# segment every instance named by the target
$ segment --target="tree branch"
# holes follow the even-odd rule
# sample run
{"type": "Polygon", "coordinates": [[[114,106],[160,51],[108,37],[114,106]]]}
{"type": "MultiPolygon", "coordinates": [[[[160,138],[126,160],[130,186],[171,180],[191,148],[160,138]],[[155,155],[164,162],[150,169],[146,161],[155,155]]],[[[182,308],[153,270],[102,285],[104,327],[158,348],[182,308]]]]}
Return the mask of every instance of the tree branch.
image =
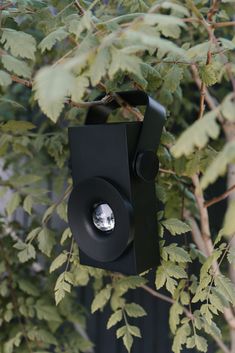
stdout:
{"type": "Polygon", "coordinates": [[[221,195],[217,197],[215,197],[212,199],[204,203],[204,207],[210,207],[210,206],[219,202],[223,200],[229,196],[231,192],[233,192],[235,188],[235,185],[232,186],[221,195]]]}

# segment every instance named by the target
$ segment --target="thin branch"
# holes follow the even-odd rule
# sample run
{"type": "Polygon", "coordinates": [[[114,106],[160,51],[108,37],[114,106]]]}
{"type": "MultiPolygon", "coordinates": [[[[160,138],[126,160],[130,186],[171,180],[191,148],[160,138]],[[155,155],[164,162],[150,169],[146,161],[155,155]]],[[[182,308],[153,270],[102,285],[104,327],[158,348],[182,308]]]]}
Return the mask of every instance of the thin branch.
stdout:
{"type": "Polygon", "coordinates": [[[168,174],[176,175],[176,171],[175,173],[174,171],[161,168],[159,168],[159,172],[165,173],[168,174]]]}
{"type": "MultiPolygon", "coordinates": [[[[174,304],[176,301],[173,299],[165,295],[158,292],[150,287],[146,285],[142,285],[141,288],[150,294],[155,297],[171,304],[174,304]]],[[[214,335],[211,335],[211,336],[224,353],[232,353],[219,337],[214,335]]],[[[183,310],[185,314],[190,320],[194,321],[194,317],[193,315],[187,308],[183,307],[183,310]]]]}
{"type": "Polygon", "coordinates": [[[231,26],[235,26],[235,21],[229,21],[227,22],[222,22],[214,23],[211,25],[215,28],[227,27],[231,26]]]}
{"type": "MultiPolygon", "coordinates": [[[[140,285],[142,286],[140,287],[149,293],[153,296],[158,298],[171,304],[173,304],[177,302],[173,299],[165,295],[158,292],[150,287],[146,285],[140,285]]],[[[193,315],[187,308],[183,307],[184,312],[187,317],[191,320],[194,320],[194,316],[193,315]]]]}
{"type": "Polygon", "coordinates": [[[221,195],[217,197],[215,197],[212,199],[204,203],[204,207],[210,207],[210,206],[219,202],[227,198],[232,191],[234,191],[235,187],[235,185],[232,186],[221,195]]]}
{"type": "Polygon", "coordinates": [[[12,2],[9,2],[5,4],[0,6],[0,11],[4,10],[12,6],[13,5],[12,2]]]}
{"type": "Polygon", "coordinates": [[[74,4],[82,15],[84,15],[85,11],[84,9],[80,4],[78,0],[75,0],[74,4]]]}

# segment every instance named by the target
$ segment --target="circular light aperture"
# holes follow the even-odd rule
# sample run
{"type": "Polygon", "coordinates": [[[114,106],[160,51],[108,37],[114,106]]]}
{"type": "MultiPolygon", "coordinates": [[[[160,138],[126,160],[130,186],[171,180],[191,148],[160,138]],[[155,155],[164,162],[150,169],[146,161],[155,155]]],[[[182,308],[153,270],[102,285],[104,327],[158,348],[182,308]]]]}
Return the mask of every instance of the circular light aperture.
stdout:
{"type": "Polygon", "coordinates": [[[93,222],[96,228],[103,232],[109,232],[113,230],[115,226],[115,221],[114,214],[110,206],[106,203],[101,203],[96,205],[95,204],[92,216],[93,222]]]}

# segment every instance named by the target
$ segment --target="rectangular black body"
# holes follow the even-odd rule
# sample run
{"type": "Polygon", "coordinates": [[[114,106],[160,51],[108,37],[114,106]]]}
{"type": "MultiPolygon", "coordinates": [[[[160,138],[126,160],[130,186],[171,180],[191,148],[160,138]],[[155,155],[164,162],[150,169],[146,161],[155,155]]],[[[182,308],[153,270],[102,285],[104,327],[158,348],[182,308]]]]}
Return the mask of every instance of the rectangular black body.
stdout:
{"type": "Polygon", "coordinates": [[[110,262],[99,262],[87,256],[84,252],[80,250],[80,263],[86,265],[96,267],[132,275],[141,273],[159,264],[159,243],[157,225],[157,211],[155,191],[155,182],[143,182],[134,175],[132,167],[133,159],[135,152],[142,125],[142,122],[133,122],[129,123],[102,124],[92,125],[87,125],[69,128],[69,140],[71,155],[72,177],[75,186],[82,181],[88,178],[94,177],[101,177],[105,179],[112,180],[122,191],[133,206],[134,214],[134,240],[120,257],[114,261],[110,262]]]}

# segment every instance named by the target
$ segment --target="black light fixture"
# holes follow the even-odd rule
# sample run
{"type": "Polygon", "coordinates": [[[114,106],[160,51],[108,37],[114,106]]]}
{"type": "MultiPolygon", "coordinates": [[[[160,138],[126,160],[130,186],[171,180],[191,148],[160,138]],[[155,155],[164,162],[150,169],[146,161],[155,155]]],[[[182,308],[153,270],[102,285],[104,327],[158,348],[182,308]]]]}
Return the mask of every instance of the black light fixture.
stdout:
{"type": "Polygon", "coordinates": [[[143,122],[112,123],[106,124],[108,116],[113,110],[121,107],[116,100],[107,103],[91,106],[88,111],[85,125],[69,128],[69,139],[73,185],[68,205],[68,219],[72,233],[80,248],[80,262],[85,265],[102,268],[127,274],[135,274],[143,272],[159,263],[159,245],[156,220],[157,208],[155,189],[155,180],[158,170],[158,160],[156,155],[165,119],[165,109],[159,104],[142,91],[129,91],[116,93],[120,98],[132,106],[146,106],[143,122]]]}

